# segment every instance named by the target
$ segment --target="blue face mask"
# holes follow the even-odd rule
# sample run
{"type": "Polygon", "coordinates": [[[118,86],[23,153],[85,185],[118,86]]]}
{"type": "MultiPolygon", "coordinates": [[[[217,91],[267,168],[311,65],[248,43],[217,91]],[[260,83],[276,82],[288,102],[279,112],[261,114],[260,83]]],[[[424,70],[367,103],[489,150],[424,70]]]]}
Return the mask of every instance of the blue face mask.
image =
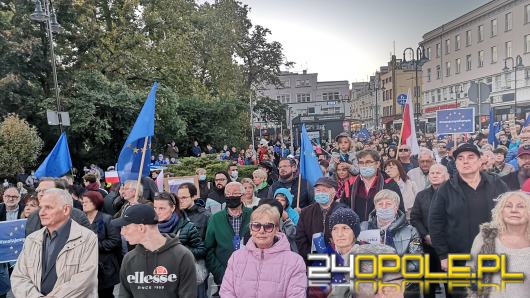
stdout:
{"type": "Polygon", "coordinates": [[[360,175],[366,178],[373,177],[376,173],[376,168],[372,167],[359,167],[360,175]]]}
{"type": "Polygon", "coordinates": [[[205,181],[206,179],[206,175],[199,175],[199,181],[205,181]]]}
{"type": "Polygon", "coordinates": [[[327,193],[321,192],[317,192],[316,194],[315,192],[314,198],[317,203],[321,205],[326,205],[329,203],[330,199],[330,195],[327,193]]]}

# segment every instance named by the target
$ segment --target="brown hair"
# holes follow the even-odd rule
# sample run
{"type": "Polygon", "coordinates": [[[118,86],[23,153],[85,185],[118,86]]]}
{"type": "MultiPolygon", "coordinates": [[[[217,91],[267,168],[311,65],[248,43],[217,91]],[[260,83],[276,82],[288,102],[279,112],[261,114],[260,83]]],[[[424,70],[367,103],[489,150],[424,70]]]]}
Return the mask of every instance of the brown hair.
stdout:
{"type": "Polygon", "coordinates": [[[403,166],[399,160],[391,159],[384,163],[383,169],[385,169],[390,165],[395,165],[398,169],[399,174],[401,181],[402,179],[405,183],[409,178],[403,167],[403,166]]]}

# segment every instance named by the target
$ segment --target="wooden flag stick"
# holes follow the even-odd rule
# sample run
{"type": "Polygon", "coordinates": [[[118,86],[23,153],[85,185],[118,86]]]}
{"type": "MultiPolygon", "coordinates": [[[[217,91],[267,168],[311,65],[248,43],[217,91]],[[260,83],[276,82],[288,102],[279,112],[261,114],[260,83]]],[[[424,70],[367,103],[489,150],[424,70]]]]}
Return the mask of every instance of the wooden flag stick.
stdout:
{"type": "Polygon", "coordinates": [[[134,201],[137,201],[138,199],[138,195],[141,182],[141,180],[143,169],[145,157],[147,146],[148,140],[148,136],[146,136],[144,140],[144,143],[142,151],[142,157],[140,165],[139,171],[136,188],[134,201]]]}
{"type": "Polygon", "coordinates": [[[299,176],[298,185],[297,202],[297,207],[299,210],[300,206],[300,199],[301,183],[301,169],[299,169],[299,176]]]}

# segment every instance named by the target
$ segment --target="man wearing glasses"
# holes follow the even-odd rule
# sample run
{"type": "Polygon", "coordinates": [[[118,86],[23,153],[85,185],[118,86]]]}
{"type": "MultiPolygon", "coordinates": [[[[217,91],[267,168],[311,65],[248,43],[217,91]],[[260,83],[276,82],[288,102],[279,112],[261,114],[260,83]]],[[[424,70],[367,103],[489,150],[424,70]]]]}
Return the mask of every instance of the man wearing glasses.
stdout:
{"type": "Polygon", "coordinates": [[[403,145],[399,146],[398,153],[398,159],[402,164],[405,171],[406,172],[408,172],[414,168],[418,167],[417,159],[416,161],[411,155],[411,147],[405,144],[401,144],[403,145]]]}
{"type": "MultiPolygon", "coordinates": [[[[46,178],[41,178],[36,190],[39,203],[44,195],[44,192],[49,189],[56,188],[64,190],[67,188],[64,181],[60,179],[46,178]]],[[[39,210],[37,210],[28,217],[26,224],[25,230],[26,236],[34,232],[39,230],[43,227],[39,215],[39,210]]],[[[71,219],[75,221],[79,224],[84,227],[89,228],[90,224],[84,212],[76,208],[73,208],[70,215],[71,219]]]]}
{"type": "Polygon", "coordinates": [[[231,182],[226,185],[225,190],[226,208],[212,215],[208,223],[205,240],[205,246],[207,250],[206,264],[209,270],[213,275],[216,284],[221,285],[228,261],[233,252],[241,248],[244,236],[249,232],[249,223],[252,210],[243,206],[241,201],[241,197],[245,191],[243,185],[238,182],[231,182]]]}
{"type": "Polygon", "coordinates": [[[388,189],[394,191],[399,195],[400,199],[399,209],[405,213],[402,196],[398,184],[391,178],[386,179],[380,170],[380,156],[378,152],[374,150],[363,150],[358,153],[357,157],[360,173],[355,180],[350,189],[350,197],[345,199],[343,203],[348,206],[360,217],[360,221],[368,221],[368,215],[375,209],[374,200],[376,193],[383,189],[388,189]]]}
{"type": "Polygon", "coordinates": [[[530,143],[524,143],[519,146],[517,157],[518,171],[512,172],[507,175],[502,177],[502,180],[507,184],[509,191],[516,191],[521,189],[521,187],[528,178],[530,178],[530,143]]]}
{"type": "Polygon", "coordinates": [[[215,174],[214,179],[214,187],[210,191],[207,196],[205,207],[211,214],[215,214],[225,208],[226,201],[225,192],[225,188],[229,180],[229,174],[225,171],[220,171],[215,174]]]}

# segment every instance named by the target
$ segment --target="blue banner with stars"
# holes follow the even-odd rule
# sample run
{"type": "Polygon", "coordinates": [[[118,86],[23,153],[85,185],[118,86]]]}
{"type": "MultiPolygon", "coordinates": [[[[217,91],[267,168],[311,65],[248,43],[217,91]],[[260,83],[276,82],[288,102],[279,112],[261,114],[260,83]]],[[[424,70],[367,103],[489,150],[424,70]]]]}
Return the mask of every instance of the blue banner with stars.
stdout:
{"type": "Polygon", "coordinates": [[[26,219],[22,219],[20,220],[6,221],[0,222],[0,263],[12,262],[17,260],[18,256],[22,250],[25,238],[25,231],[26,219]]]}
{"type": "Polygon", "coordinates": [[[472,133],[476,130],[474,128],[475,124],[474,109],[472,108],[460,108],[458,109],[453,109],[441,110],[437,111],[436,126],[436,133],[439,135],[444,134],[467,133],[472,133]]]}
{"type": "Polygon", "coordinates": [[[142,169],[142,176],[146,176],[149,174],[149,170],[151,153],[151,138],[154,134],[155,98],[158,84],[155,82],[139,115],[120,153],[117,164],[117,169],[121,184],[124,183],[128,180],[137,180],[140,172],[140,167],[142,160],[142,156],[144,156],[144,161],[142,169]],[[146,152],[143,154],[144,143],[147,139],[146,152]]]}

